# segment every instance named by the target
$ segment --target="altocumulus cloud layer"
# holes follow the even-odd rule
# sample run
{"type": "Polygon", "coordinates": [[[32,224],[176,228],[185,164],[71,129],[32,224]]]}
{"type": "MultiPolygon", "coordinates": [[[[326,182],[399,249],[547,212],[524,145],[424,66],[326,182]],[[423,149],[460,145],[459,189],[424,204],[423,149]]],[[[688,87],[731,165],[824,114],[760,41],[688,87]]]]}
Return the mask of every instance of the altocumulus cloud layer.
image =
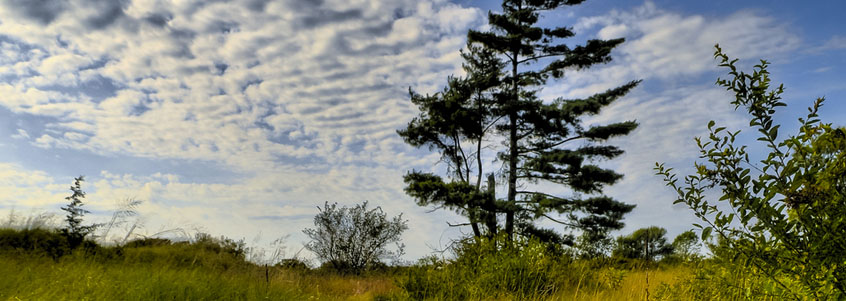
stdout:
{"type": "MultiPolygon", "coordinates": [[[[23,144],[60,155],[73,151],[90,154],[81,164],[95,166],[99,173],[88,175],[91,207],[101,212],[111,209],[114,201],[130,197],[146,201],[140,209],[149,235],[165,228],[198,225],[215,234],[251,238],[259,233],[267,239],[291,233],[298,244],[318,205],[326,201],[350,204],[366,199],[394,214],[404,212],[412,226],[405,238],[411,259],[423,255],[457,233],[448,230],[445,221],[461,221],[448,213],[427,213],[402,193],[401,175],[411,169],[434,169],[438,155],[407,147],[394,132],[417,113],[406,97],[409,85],[422,92],[436,92],[450,74],[460,73],[460,55],[467,29],[485,26],[484,12],[441,0],[295,0],[285,1],[253,0],[214,1],[6,0],[0,10],[0,103],[16,121],[4,147],[23,144]],[[180,172],[115,172],[98,158],[136,158],[139,171],[143,162],[173,161],[208,164],[232,174],[211,183],[180,172]]],[[[609,190],[612,195],[640,206],[627,221],[634,227],[659,223],[681,231],[691,221],[666,208],[672,197],[650,173],[652,161],[689,162],[696,150],[683,148],[710,118],[740,125],[728,106],[714,107],[713,102],[724,102],[726,95],[699,77],[715,72],[709,53],[717,40],[733,55],[748,58],[782,56],[798,47],[799,39],[773,19],[747,12],[716,18],[662,11],[649,2],[630,12],[613,11],[601,16],[561,19],[574,26],[581,37],[627,37],[627,42],[614,52],[614,63],[584,72],[575,72],[543,93],[553,96],[582,97],[637,78],[646,80],[644,86],[591,122],[637,119],[642,126],[634,135],[618,141],[628,153],[620,162],[609,162],[627,175],[625,182],[609,190]]],[[[74,173],[57,176],[11,159],[0,165],[0,209],[58,208],[74,173]]]]}
{"type": "MultiPolygon", "coordinates": [[[[223,185],[198,183],[172,175],[88,175],[94,183],[93,199],[107,200],[132,196],[149,201],[142,211],[165,218],[190,216],[216,231],[231,235],[276,224],[265,233],[279,233],[287,217],[299,218],[295,227],[285,227],[284,232],[298,232],[322,201],[356,202],[367,198],[394,213],[416,209],[403,198],[399,178],[402,169],[417,165],[429,167],[434,160],[404,146],[394,132],[415,113],[406,99],[408,86],[431,91],[458,68],[466,29],[483,24],[481,11],[438,1],[79,1],[4,1],[0,17],[2,61],[0,91],[3,105],[16,115],[49,117],[41,128],[19,128],[13,137],[45,149],[74,149],[105,156],[120,156],[212,162],[240,174],[223,185]]],[[[42,172],[32,173],[19,166],[8,166],[7,172],[38,179],[4,183],[14,188],[40,186],[54,192],[52,197],[4,196],[4,206],[56,205],[64,187],[42,172]]]]}

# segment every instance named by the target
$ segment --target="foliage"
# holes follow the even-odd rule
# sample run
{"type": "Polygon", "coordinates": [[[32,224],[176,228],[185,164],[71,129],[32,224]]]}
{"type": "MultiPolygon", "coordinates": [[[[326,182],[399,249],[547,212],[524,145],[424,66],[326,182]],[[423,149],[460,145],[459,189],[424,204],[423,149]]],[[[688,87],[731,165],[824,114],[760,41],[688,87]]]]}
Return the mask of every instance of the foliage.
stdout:
{"type": "Polygon", "coordinates": [[[615,244],[615,241],[604,233],[585,232],[575,239],[574,249],[578,252],[578,256],[583,259],[600,259],[605,257],[612,252],[615,244]]]}
{"type": "Polygon", "coordinates": [[[64,199],[69,200],[69,204],[60,209],[67,212],[65,220],[68,225],[60,230],[62,234],[66,237],[71,249],[72,249],[80,245],[88,235],[92,233],[99,225],[82,225],[82,218],[85,214],[90,213],[88,210],[82,208],[83,204],[82,200],[85,196],[85,194],[81,188],[81,184],[84,180],[84,176],[80,176],[74,179],[74,183],[70,188],[72,194],[64,199]]]}
{"type": "Polygon", "coordinates": [[[682,261],[691,261],[699,259],[701,256],[699,252],[701,245],[699,238],[693,230],[686,231],[676,236],[672,243],[673,257],[682,261]]]}
{"type": "MultiPolygon", "coordinates": [[[[25,230],[0,229],[0,269],[0,299],[42,300],[91,299],[120,300],[200,299],[341,300],[405,300],[422,298],[440,300],[466,299],[593,300],[642,300],[645,293],[645,272],[637,267],[611,267],[581,260],[573,261],[567,252],[544,243],[522,239],[514,243],[520,250],[502,251],[503,242],[478,245],[471,239],[455,244],[457,258],[448,260],[431,257],[412,267],[396,267],[368,272],[364,275],[341,275],[302,268],[301,262],[280,266],[264,266],[245,261],[223,243],[211,248],[213,241],[233,240],[213,238],[177,242],[156,238],[149,238],[131,241],[123,246],[103,247],[100,253],[83,252],[79,249],[55,260],[34,251],[11,251],[6,243],[9,237],[33,236],[25,230]]],[[[649,290],[656,292],[649,296],[671,296],[660,300],[675,300],[691,291],[700,292],[701,299],[734,299],[743,298],[748,282],[746,277],[724,292],[712,288],[720,282],[730,282],[729,273],[710,266],[712,273],[696,270],[697,275],[710,277],[699,279],[686,267],[659,268],[649,270],[649,290]]],[[[58,232],[43,230],[40,235],[51,235],[59,241],[64,241],[58,232]]],[[[24,240],[35,241],[38,237],[31,237],[24,240]]],[[[753,288],[752,293],[764,292],[753,288]]]]}
{"type": "Polygon", "coordinates": [[[470,44],[465,67],[471,66],[468,79],[450,79],[448,88],[439,94],[423,97],[412,93],[412,100],[421,110],[421,115],[413,120],[400,134],[413,146],[427,146],[438,149],[454,171],[455,180],[448,181],[432,174],[412,172],[403,179],[409,187],[405,190],[422,205],[434,205],[454,209],[468,216],[476,237],[480,235],[477,222],[485,222],[490,237],[501,228],[511,241],[515,233],[557,243],[573,244],[572,238],[536,225],[538,220],[546,219],[602,237],[612,230],[622,228],[622,217],[635,207],[601,194],[603,188],[620,180],[623,175],[596,165],[595,161],[615,158],[624,152],[619,148],[604,144],[609,138],[626,135],[637,127],[637,122],[630,121],[587,127],[582,124],[582,117],[596,114],[635,87],[639,80],[583,99],[558,99],[547,101],[539,98],[538,93],[550,78],[560,79],[566,70],[587,68],[593,65],[609,62],[611,50],[624,40],[589,40],[586,45],[572,48],[559,42],[576,34],[566,27],[544,28],[537,25],[542,12],[550,12],[566,5],[574,5],[583,1],[564,1],[504,0],[503,13],[489,13],[490,32],[469,31],[468,38],[470,44]],[[481,155],[483,138],[493,128],[498,138],[504,140],[501,149],[489,144],[505,166],[502,178],[506,178],[507,198],[501,201],[493,199],[494,193],[480,191],[482,174],[481,155]],[[560,196],[534,190],[528,185],[546,182],[566,186],[574,193],[570,196],[560,196]],[[464,152],[459,143],[464,139],[476,142],[474,153],[464,152]],[[471,156],[477,164],[475,186],[469,181],[471,156]],[[497,214],[504,214],[504,225],[498,225],[497,214]]]}
{"type": "Polygon", "coordinates": [[[575,285],[577,280],[567,277],[576,273],[570,273],[569,259],[558,250],[550,249],[549,245],[535,240],[521,239],[508,246],[502,242],[506,238],[500,235],[495,238],[467,239],[456,241],[451,248],[455,259],[440,259],[436,257],[428,257],[420,260],[418,264],[410,268],[405,277],[400,279],[398,285],[407,291],[412,299],[464,300],[473,299],[539,299],[553,295],[571,281],[575,285]]]}
{"type": "Polygon", "coordinates": [[[817,114],[825,99],[820,98],[815,101],[806,118],[799,118],[799,133],[782,140],[778,139],[780,125],[772,123],[777,108],[786,105],[780,100],[784,89],[782,84],[772,90],[766,60],[755,66],[751,75],[735,68],[736,59],[732,60],[718,46],[715,55],[729,71],[730,79],[718,79],[717,84],[736,94],[732,103],[737,108],[743,107],[751,117],[749,125],[757,129],[760,140],[770,152],[758,161],[751,159],[746,146],[735,146],[735,140],[741,131],[730,132],[711,121],[708,126],[711,133],[707,139],[696,138],[702,158],[707,160],[707,164],[696,163],[696,173],[685,177],[682,185],[670,169],[656,163],[656,170],[678,194],[677,203],[687,204],[697,217],[706,222],[706,226],[700,226],[703,238],[715,231],[729,247],[728,255],[747,268],[763,273],[784,293],[796,298],[807,295],[813,298],[842,298],[846,295],[846,232],[846,180],[843,176],[846,169],[846,130],[820,121],[817,114]],[[721,193],[718,202],[709,202],[706,197],[706,190],[719,187],[721,193]],[[719,206],[720,202],[732,208],[727,210],[719,206]]]}
{"type": "Polygon", "coordinates": [[[67,237],[55,231],[37,228],[33,229],[7,229],[0,229],[0,252],[18,254],[28,254],[42,256],[47,256],[56,259],[70,253],[72,249],[68,243],[67,237]]]}
{"type": "Polygon", "coordinates": [[[583,46],[570,47],[559,42],[576,34],[568,27],[544,28],[537,25],[542,12],[553,11],[563,6],[579,4],[583,1],[533,0],[504,0],[501,14],[489,13],[489,23],[492,30],[487,32],[470,31],[467,39],[495,52],[504,59],[507,73],[502,76],[502,94],[497,104],[497,109],[505,120],[496,126],[506,139],[507,148],[498,153],[506,165],[507,193],[504,230],[511,237],[516,227],[523,234],[567,242],[567,237],[556,237],[551,230],[538,228],[534,222],[539,219],[548,219],[598,235],[623,227],[620,219],[634,207],[600,194],[603,187],[617,182],[623,175],[590,163],[595,160],[612,159],[623,153],[618,147],[600,144],[612,137],[626,135],[637,127],[637,122],[629,121],[585,128],[581,121],[582,116],[598,114],[601,109],[624,95],[640,82],[636,81],[583,99],[570,99],[558,98],[548,103],[536,96],[549,78],[561,78],[566,70],[588,68],[593,65],[610,62],[610,50],[622,43],[624,39],[590,40],[583,46]],[[567,186],[576,194],[569,197],[561,197],[530,189],[518,190],[527,183],[547,182],[567,186]],[[566,222],[549,214],[564,214],[567,218],[566,222]],[[563,148],[571,143],[581,143],[577,148],[563,148]],[[536,64],[540,67],[527,67],[536,64]],[[589,196],[582,199],[581,194],[589,196]]]}
{"type": "MultiPolygon", "coordinates": [[[[655,299],[662,300],[769,300],[812,299],[792,295],[783,289],[764,272],[754,266],[747,266],[742,263],[743,259],[735,256],[736,252],[725,239],[718,238],[716,243],[709,243],[708,246],[713,256],[702,260],[689,263],[693,268],[689,273],[680,276],[679,280],[672,284],[663,286],[654,293],[655,299]]],[[[781,281],[793,289],[800,289],[796,282],[782,277],[781,281]]]]}
{"type": "Polygon", "coordinates": [[[408,229],[407,221],[402,219],[402,214],[391,219],[378,207],[371,209],[367,209],[367,201],[351,208],[345,207],[338,208],[337,203],[329,205],[327,201],[323,208],[317,207],[320,211],[314,218],[315,229],[309,228],[302,231],[312,240],[305,247],[314,253],[320,259],[330,264],[336,271],[358,273],[384,259],[397,258],[403,254],[404,245],[400,243],[400,235],[408,229]],[[397,248],[394,252],[387,249],[390,243],[395,243],[397,248]]]}
{"type": "Polygon", "coordinates": [[[633,259],[644,259],[648,261],[654,261],[656,258],[668,256],[673,252],[673,247],[667,243],[665,236],[667,231],[663,228],[655,226],[639,229],[627,236],[621,236],[617,238],[615,249],[613,251],[612,256],[633,259]]]}
{"type": "Polygon", "coordinates": [[[481,186],[484,167],[482,159],[483,145],[498,120],[493,106],[499,81],[500,71],[503,65],[492,51],[470,44],[467,52],[461,51],[466,63],[462,65],[467,77],[449,77],[447,86],[442,92],[431,95],[421,95],[410,90],[411,100],[422,112],[410,122],[405,129],[396,131],[407,143],[416,147],[426,146],[431,150],[436,148],[442,155],[442,160],[448,167],[450,179],[446,180],[434,174],[417,171],[412,171],[405,175],[406,193],[415,198],[419,206],[434,206],[453,210],[467,217],[475,236],[480,238],[483,234],[478,223],[486,225],[486,237],[495,236],[498,230],[496,216],[501,206],[495,199],[493,174],[489,174],[487,189],[483,191],[481,186]]]}

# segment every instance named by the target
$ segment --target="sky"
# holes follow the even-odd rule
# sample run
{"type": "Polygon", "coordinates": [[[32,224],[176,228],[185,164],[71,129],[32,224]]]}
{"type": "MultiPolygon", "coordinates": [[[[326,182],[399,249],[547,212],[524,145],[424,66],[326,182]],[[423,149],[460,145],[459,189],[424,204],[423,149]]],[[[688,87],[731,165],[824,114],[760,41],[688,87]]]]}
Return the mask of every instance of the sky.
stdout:
{"type": "MultiPolygon", "coordinates": [[[[366,200],[393,216],[402,213],[411,228],[403,235],[408,261],[445,249],[451,240],[472,231],[447,225],[464,221],[459,215],[417,206],[403,191],[402,175],[411,169],[442,172],[438,154],[406,145],[395,132],[419,113],[408,98],[408,88],[424,93],[439,92],[450,75],[462,75],[459,51],[465,46],[467,29],[486,29],[487,12],[500,10],[498,1],[454,0],[120,0],[1,0],[0,5],[0,220],[49,213],[60,215],[74,177],[85,174],[86,208],[92,211],[87,220],[105,222],[129,199],[140,200],[136,216],[116,232],[152,236],[203,231],[263,246],[282,236],[293,254],[307,241],[302,229],[313,226],[312,218],[326,201],[350,206],[366,200]]],[[[729,104],[733,96],[713,84],[722,73],[712,55],[717,43],[745,69],[767,58],[774,82],[785,84],[784,101],[789,105],[775,116],[785,134],[795,132],[797,121],[816,97],[828,98],[820,117],[841,126],[846,118],[846,23],[840,13],[846,10],[844,1],[589,1],[542,15],[542,25],[574,27],[577,36],[565,42],[574,46],[588,39],[625,37],[627,41],[612,52],[613,62],[583,70],[567,72],[563,80],[550,82],[540,94],[546,99],[583,97],[640,78],[643,84],[587,122],[592,125],[636,119],[641,126],[628,136],[610,141],[627,151],[621,158],[601,163],[626,175],[624,179],[604,192],[622,201],[637,205],[615,236],[654,224],[668,229],[670,238],[690,228],[696,217],[682,205],[672,205],[674,194],[651,169],[659,161],[686,175],[699,156],[692,137],[705,135],[708,120],[750,133],[745,116],[729,104]]],[[[566,187],[547,186],[549,192],[566,193],[566,187]]],[[[754,137],[743,135],[740,143],[754,145],[754,137]]]]}

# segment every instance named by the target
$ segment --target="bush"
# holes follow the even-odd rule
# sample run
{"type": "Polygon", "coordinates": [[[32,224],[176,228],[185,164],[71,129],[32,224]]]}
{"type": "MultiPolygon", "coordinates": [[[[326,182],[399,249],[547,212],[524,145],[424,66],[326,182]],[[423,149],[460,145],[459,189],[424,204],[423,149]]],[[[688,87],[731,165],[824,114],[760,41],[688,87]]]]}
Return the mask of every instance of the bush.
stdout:
{"type": "Polygon", "coordinates": [[[167,246],[172,244],[172,241],[168,239],[158,238],[144,238],[142,239],[138,239],[130,241],[123,245],[124,248],[138,248],[142,247],[161,246],[167,246]]]}
{"type": "Polygon", "coordinates": [[[816,299],[846,299],[846,216],[846,148],[846,129],[821,122],[817,115],[825,99],[820,98],[815,101],[806,118],[800,118],[798,133],[785,139],[779,139],[779,124],[773,124],[776,108],[787,105],[781,101],[783,86],[771,89],[767,61],[761,61],[750,75],[737,69],[734,62],[717,47],[715,57],[721,60],[721,66],[729,69],[730,79],[716,81],[719,85],[734,93],[736,98],[731,102],[737,108],[744,108],[751,117],[749,125],[758,131],[758,139],[770,153],[760,158],[751,158],[746,146],[735,146],[735,140],[741,131],[727,131],[725,127],[718,127],[713,120],[707,125],[711,135],[705,139],[696,138],[704,164],[696,163],[696,173],[683,178],[683,185],[670,169],[656,163],[656,171],[678,195],[677,203],[684,203],[706,224],[701,226],[703,239],[714,231],[728,247],[725,262],[744,265],[747,270],[765,274],[771,281],[766,285],[781,297],[799,299],[806,295],[816,299]],[[720,188],[720,196],[716,202],[708,200],[706,190],[720,188]]]}
{"type": "Polygon", "coordinates": [[[275,266],[291,270],[306,271],[310,270],[309,266],[303,261],[295,258],[287,258],[289,259],[284,259],[279,262],[275,266]]]}
{"type": "Polygon", "coordinates": [[[41,256],[47,256],[56,259],[70,253],[72,249],[65,236],[56,231],[36,228],[34,229],[0,229],[0,250],[11,253],[41,256]]]}
{"type": "Polygon", "coordinates": [[[314,219],[315,229],[307,228],[303,232],[312,239],[305,247],[316,254],[324,263],[340,273],[359,273],[385,259],[398,259],[403,253],[404,246],[400,242],[400,235],[408,228],[407,221],[402,220],[402,214],[389,220],[380,207],[368,210],[367,201],[352,208],[344,207],[338,208],[337,203],[330,206],[327,202],[314,219]],[[394,252],[387,249],[390,243],[395,243],[397,248],[394,252]]]}

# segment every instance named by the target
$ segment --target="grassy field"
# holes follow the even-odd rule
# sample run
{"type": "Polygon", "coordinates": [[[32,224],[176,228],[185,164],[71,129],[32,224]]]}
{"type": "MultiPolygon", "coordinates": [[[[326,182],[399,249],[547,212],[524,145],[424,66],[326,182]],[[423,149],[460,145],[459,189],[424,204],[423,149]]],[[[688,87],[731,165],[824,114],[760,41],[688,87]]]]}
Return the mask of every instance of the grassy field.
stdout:
{"type": "MultiPolygon", "coordinates": [[[[396,284],[396,278],[402,275],[375,274],[364,276],[345,276],[327,273],[299,271],[275,267],[266,268],[257,266],[241,267],[223,270],[200,266],[178,266],[148,263],[110,263],[74,256],[56,261],[50,259],[3,255],[0,262],[0,300],[212,300],[216,299],[247,300],[401,300],[409,298],[396,284]]],[[[559,293],[542,298],[546,300],[646,300],[646,271],[622,271],[609,269],[599,273],[617,274],[621,276],[618,283],[613,282],[590,288],[570,287],[563,288],[559,293]]],[[[663,287],[677,283],[680,279],[690,276],[689,268],[678,267],[649,272],[649,290],[653,297],[663,287]]]]}
{"type": "Polygon", "coordinates": [[[84,255],[72,255],[55,261],[49,258],[5,254],[0,256],[0,300],[374,300],[381,296],[389,296],[398,292],[391,278],[386,276],[345,276],[328,273],[321,273],[251,265],[235,266],[227,268],[212,267],[199,263],[184,265],[157,261],[135,262],[128,260],[105,260],[88,258],[84,255]]]}
{"type": "Polygon", "coordinates": [[[262,266],[247,261],[244,247],[227,239],[201,236],[190,242],[173,242],[161,239],[151,239],[131,242],[121,246],[104,247],[90,242],[70,250],[56,231],[39,229],[26,230],[0,229],[0,300],[419,300],[674,300],[779,299],[773,295],[767,295],[768,289],[760,277],[725,268],[722,264],[702,262],[681,264],[654,263],[646,270],[642,262],[596,261],[574,259],[565,255],[555,255],[540,245],[529,243],[514,251],[499,251],[485,255],[486,250],[467,245],[463,251],[450,258],[426,258],[411,266],[385,267],[358,275],[342,274],[325,268],[313,269],[301,266],[262,266]]]}

